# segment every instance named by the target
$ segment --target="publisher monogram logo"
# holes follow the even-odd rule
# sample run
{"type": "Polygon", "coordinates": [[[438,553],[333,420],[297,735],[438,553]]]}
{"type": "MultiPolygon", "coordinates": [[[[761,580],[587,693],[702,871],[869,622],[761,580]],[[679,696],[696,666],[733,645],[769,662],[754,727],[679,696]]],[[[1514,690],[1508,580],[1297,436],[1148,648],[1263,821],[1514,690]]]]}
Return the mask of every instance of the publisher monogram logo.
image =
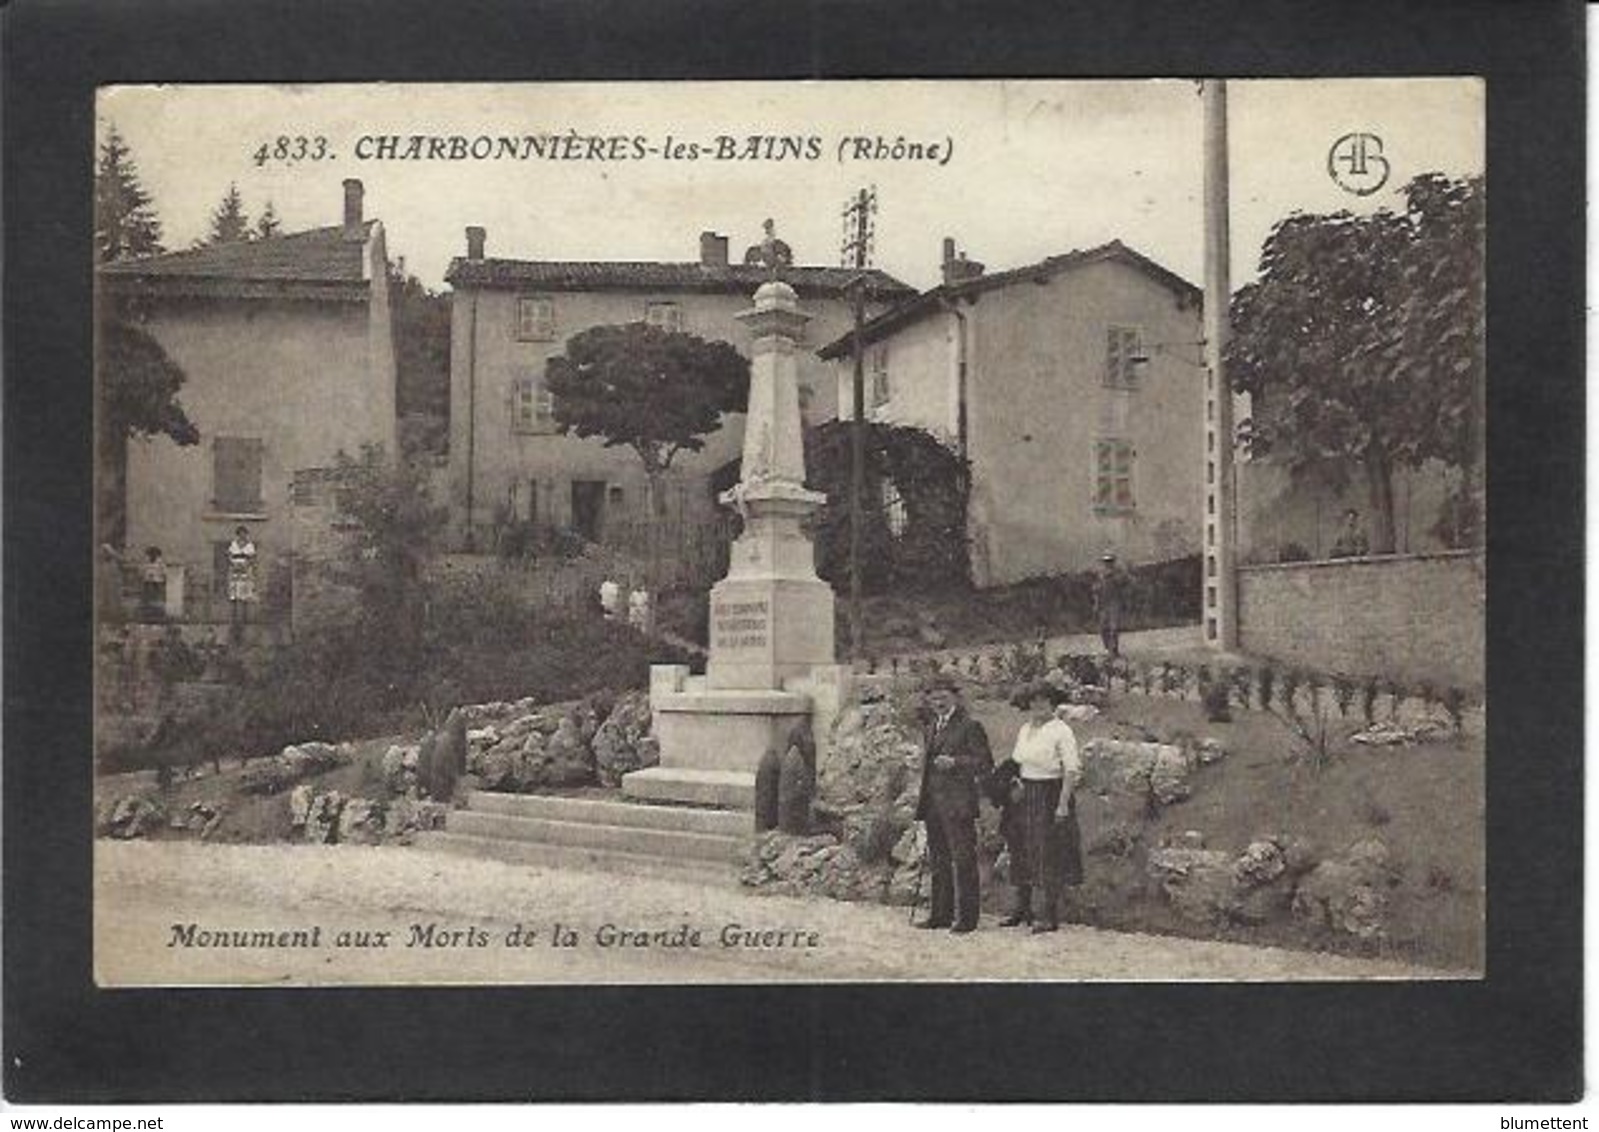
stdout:
{"type": "Polygon", "coordinates": [[[1362,132],[1354,132],[1343,135],[1335,141],[1328,152],[1327,169],[1332,180],[1346,191],[1359,196],[1367,196],[1378,191],[1388,181],[1391,166],[1383,153],[1383,141],[1378,135],[1362,132]]]}

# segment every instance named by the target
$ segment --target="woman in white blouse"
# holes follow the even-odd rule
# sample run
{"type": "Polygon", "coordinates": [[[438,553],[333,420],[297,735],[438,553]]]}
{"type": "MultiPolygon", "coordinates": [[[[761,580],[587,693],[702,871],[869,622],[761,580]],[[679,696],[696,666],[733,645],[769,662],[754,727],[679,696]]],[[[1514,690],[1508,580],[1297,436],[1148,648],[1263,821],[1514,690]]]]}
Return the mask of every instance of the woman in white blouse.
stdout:
{"type": "Polygon", "coordinates": [[[1076,823],[1074,792],[1083,772],[1073,729],[1054,713],[1064,694],[1042,681],[1025,687],[1012,700],[1029,714],[1018,734],[1012,756],[1021,785],[1019,830],[1024,848],[1019,861],[1013,859],[1012,880],[1016,887],[1016,909],[1001,924],[1008,927],[1031,922],[1034,934],[1057,930],[1062,886],[1082,883],[1080,836],[1076,823]],[[1031,903],[1034,889],[1042,890],[1043,904],[1035,913],[1031,903]]]}

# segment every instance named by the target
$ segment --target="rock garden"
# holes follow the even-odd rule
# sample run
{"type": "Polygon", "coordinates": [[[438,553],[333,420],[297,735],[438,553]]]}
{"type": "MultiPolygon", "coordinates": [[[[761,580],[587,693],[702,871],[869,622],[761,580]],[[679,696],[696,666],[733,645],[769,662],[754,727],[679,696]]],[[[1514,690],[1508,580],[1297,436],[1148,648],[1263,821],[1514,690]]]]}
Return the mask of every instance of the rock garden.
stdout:
{"type": "MultiPolygon", "coordinates": [[[[1483,913],[1482,735],[1452,713],[1394,698],[1366,706],[1298,689],[1285,707],[1279,686],[1264,703],[1234,694],[1226,702],[1170,675],[1105,677],[1062,659],[1054,677],[1071,685],[1075,703],[1063,708],[1078,735],[1085,772],[1077,799],[1086,860],[1086,883],[1071,892],[1067,918],[1103,927],[1386,955],[1453,969],[1480,966],[1483,913]]],[[[658,761],[645,691],[545,703],[529,697],[454,708],[422,733],[356,742],[305,742],[253,759],[224,758],[184,768],[102,776],[97,782],[96,829],[102,837],[406,845],[422,830],[440,827],[450,806],[468,790],[615,797],[622,775],[658,761]]],[[[923,830],[913,819],[921,761],[918,672],[864,677],[862,703],[841,713],[827,736],[791,759],[782,789],[807,796],[797,816],[790,797],[774,829],[753,835],[739,881],[753,891],[909,906],[926,896],[923,830]]],[[[1022,718],[1004,699],[1007,673],[968,679],[967,703],[989,734],[996,759],[1005,758],[1022,718]]],[[[999,912],[1008,900],[1007,862],[995,809],[983,803],[978,844],[985,906],[999,912]]]]}

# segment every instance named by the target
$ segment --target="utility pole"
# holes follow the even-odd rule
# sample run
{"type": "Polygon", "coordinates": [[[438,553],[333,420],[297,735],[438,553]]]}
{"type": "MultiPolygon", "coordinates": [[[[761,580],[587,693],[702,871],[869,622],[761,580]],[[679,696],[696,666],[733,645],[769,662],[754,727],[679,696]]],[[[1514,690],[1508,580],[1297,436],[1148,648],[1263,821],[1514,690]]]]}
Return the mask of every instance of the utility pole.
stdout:
{"type": "Polygon", "coordinates": [[[855,268],[858,273],[850,283],[853,303],[853,411],[851,437],[850,559],[850,661],[861,659],[863,630],[861,608],[861,540],[864,485],[865,433],[864,349],[863,336],[867,282],[865,271],[869,265],[877,206],[876,189],[861,189],[851,197],[842,212],[844,238],[841,251],[844,265],[855,268]]]}
{"type": "Polygon", "coordinates": [[[1233,652],[1238,646],[1235,515],[1237,509],[1233,454],[1232,396],[1224,365],[1229,329],[1230,279],[1228,136],[1225,80],[1212,79],[1201,82],[1204,148],[1204,320],[1206,359],[1205,415],[1204,542],[1202,587],[1203,635],[1207,647],[1233,652]]]}

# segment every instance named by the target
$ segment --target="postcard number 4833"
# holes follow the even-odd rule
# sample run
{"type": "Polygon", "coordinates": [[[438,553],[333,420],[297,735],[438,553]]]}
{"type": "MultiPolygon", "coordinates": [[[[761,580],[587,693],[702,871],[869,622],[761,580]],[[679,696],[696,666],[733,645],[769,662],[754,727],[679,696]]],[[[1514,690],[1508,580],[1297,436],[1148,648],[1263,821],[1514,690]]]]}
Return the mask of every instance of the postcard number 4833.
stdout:
{"type": "Polygon", "coordinates": [[[334,159],[326,137],[298,135],[294,136],[280,135],[261,144],[252,155],[252,159],[257,166],[262,166],[270,162],[292,163],[302,161],[317,161],[334,159]]]}

